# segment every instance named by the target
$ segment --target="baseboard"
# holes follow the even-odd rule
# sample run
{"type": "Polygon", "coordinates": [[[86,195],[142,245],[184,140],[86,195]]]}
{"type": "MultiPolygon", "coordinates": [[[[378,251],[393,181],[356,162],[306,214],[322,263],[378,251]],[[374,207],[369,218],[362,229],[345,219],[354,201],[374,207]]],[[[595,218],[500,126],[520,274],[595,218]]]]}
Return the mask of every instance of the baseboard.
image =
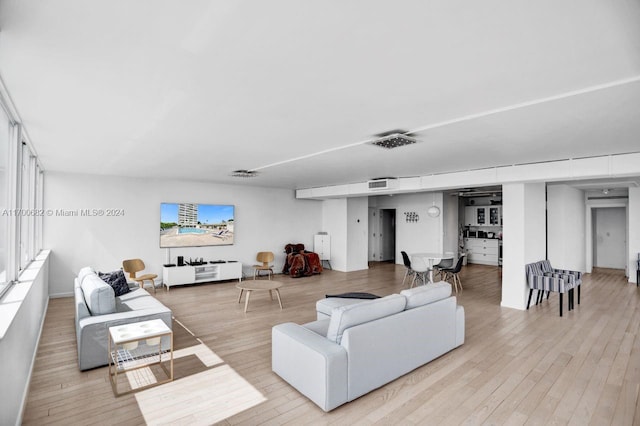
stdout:
{"type": "Polygon", "coordinates": [[[49,296],[50,300],[52,298],[58,298],[73,297],[74,295],[73,291],[68,293],[62,293],[50,294],[49,296]]]}

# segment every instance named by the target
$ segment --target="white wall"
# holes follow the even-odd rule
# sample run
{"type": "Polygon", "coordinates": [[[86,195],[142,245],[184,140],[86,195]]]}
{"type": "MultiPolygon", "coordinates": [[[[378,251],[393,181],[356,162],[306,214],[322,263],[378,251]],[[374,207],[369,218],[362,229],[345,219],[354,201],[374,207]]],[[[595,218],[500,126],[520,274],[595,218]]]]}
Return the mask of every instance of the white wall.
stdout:
{"type": "Polygon", "coordinates": [[[628,246],[629,268],[629,281],[633,283],[637,283],[637,276],[636,272],[638,256],[640,252],[640,220],[637,219],[640,218],[640,188],[634,188],[629,188],[628,211],[628,217],[630,218],[628,222],[628,246]]]}
{"type": "MultiPolygon", "coordinates": [[[[13,286],[3,298],[3,306],[0,306],[0,320],[4,322],[1,327],[9,327],[0,334],[0,378],[2,384],[0,388],[0,425],[20,424],[24,405],[26,401],[31,375],[48,301],[49,255],[48,251],[43,251],[21,275],[18,283],[13,286]]],[[[75,341],[69,343],[75,346],[75,341]]]]}
{"type": "Polygon", "coordinates": [[[322,217],[323,231],[327,231],[331,238],[331,265],[334,270],[347,271],[347,219],[347,198],[344,199],[327,200],[322,203],[322,217]]]}
{"type": "MultiPolygon", "coordinates": [[[[368,211],[368,261],[377,261],[381,259],[382,241],[380,235],[380,231],[382,228],[382,211],[370,205],[368,211]]],[[[393,237],[395,239],[395,231],[393,237]]]]}
{"type": "Polygon", "coordinates": [[[517,183],[503,185],[503,263],[502,296],[501,306],[519,309],[525,309],[529,291],[525,276],[525,264],[546,259],[545,216],[545,183],[535,183],[527,184],[517,183]]]}
{"type": "Polygon", "coordinates": [[[459,249],[459,223],[460,223],[458,214],[459,204],[459,196],[443,195],[443,207],[442,211],[443,221],[443,252],[453,252],[457,256],[459,249]]]}
{"type": "Polygon", "coordinates": [[[124,215],[116,217],[64,217],[56,215],[45,217],[43,245],[52,250],[50,285],[50,295],[55,296],[72,294],[74,276],[81,267],[89,265],[97,270],[108,271],[120,268],[122,260],[129,258],[142,258],[148,270],[161,276],[162,264],[166,263],[167,249],[159,249],[160,202],[190,202],[208,204],[235,204],[235,245],[224,246],[170,249],[171,263],[179,256],[242,261],[246,273],[250,273],[257,251],[273,251],[276,256],[275,269],[280,271],[285,261],[284,246],[288,243],[303,243],[311,250],[313,246],[313,235],[322,230],[322,210],[320,201],[295,199],[294,191],[236,185],[224,185],[201,182],[131,178],[46,172],[47,185],[44,203],[45,209],[124,209],[124,215]]]}
{"type": "Polygon", "coordinates": [[[443,196],[442,192],[430,193],[421,192],[412,194],[404,194],[391,196],[379,196],[371,198],[370,205],[380,209],[396,209],[396,264],[403,264],[401,250],[409,254],[417,252],[440,252],[444,250],[443,237],[443,217],[445,209],[443,205],[443,196]],[[427,209],[434,204],[442,210],[440,216],[433,218],[427,215],[427,209]],[[419,216],[419,222],[406,222],[404,212],[416,212],[419,216]]]}
{"type": "Polygon", "coordinates": [[[367,233],[368,229],[368,197],[357,197],[355,198],[349,198],[347,202],[347,266],[346,271],[354,271],[368,269],[368,237],[367,233]]]}
{"type": "Polygon", "coordinates": [[[368,201],[366,197],[360,198],[334,199],[323,201],[322,212],[323,229],[331,236],[331,265],[334,270],[346,272],[364,269],[368,269],[368,201]]]}
{"type": "Polygon", "coordinates": [[[585,196],[584,191],[565,185],[548,185],[547,190],[547,256],[554,268],[586,271],[585,252],[586,248],[585,221],[585,196]]]}

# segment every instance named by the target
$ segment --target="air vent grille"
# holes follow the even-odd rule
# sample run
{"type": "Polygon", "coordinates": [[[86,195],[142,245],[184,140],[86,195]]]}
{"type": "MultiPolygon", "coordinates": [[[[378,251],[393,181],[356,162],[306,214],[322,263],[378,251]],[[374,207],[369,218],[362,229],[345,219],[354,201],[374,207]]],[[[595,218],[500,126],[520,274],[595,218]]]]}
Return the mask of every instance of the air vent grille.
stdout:
{"type": "Polygon", "coordinates": [[[392,149],[416,143],[418,140],[409,136],[399,133],[395,133],[375,140],[370,144],[377,146],[388,149],[392,149]]]}
{"type": "Polygon", "coordinates": [[[378,181],[370,181],[369,184],[369,189],[380,189],[387,188],[388,183],[387,182],[386,180],[380,180],[378,181]]]}
{"type": "Polygon", "coordinates": [[[234,177],[247,178],[257,177],[258,173],[255,171],[240,169],[241,170],[236,170],[231,173],[230,176],[234,177]]]}
{"type": "Polygon", "coordinates": [[[383,178],[381,179],[375,179],[368,182],[368,189],[373,190],[389,189],[397,187],[397,180],[393,178],[383,178]]]}

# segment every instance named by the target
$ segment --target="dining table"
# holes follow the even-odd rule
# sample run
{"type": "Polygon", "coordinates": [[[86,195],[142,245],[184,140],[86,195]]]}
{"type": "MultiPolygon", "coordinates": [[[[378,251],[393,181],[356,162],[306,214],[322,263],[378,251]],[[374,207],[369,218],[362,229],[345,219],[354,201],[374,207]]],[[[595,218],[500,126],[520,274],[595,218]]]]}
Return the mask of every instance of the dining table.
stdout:
{"type": "Polygon", "coordinates": [[[434,265],[439,263],[443,259],[454,259],[454,253],[432,252],[420,252],[411,254],[412,257],[418,257],[422,258],[427,262],[429,269],[429,282],[433,284],[433,269],[434,265]]]}

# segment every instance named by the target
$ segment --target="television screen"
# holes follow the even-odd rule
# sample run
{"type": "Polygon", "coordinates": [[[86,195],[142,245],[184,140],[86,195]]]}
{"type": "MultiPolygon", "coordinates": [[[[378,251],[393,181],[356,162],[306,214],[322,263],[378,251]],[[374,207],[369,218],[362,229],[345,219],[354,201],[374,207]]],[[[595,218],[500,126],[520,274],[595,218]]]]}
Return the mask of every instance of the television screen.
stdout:
{"type": "Polygon", "coordinates": [[[161,203],[160,224],[160,248],[230,245],[234,243],[234,205],[217,205],[186,203],[161,203]]]}

